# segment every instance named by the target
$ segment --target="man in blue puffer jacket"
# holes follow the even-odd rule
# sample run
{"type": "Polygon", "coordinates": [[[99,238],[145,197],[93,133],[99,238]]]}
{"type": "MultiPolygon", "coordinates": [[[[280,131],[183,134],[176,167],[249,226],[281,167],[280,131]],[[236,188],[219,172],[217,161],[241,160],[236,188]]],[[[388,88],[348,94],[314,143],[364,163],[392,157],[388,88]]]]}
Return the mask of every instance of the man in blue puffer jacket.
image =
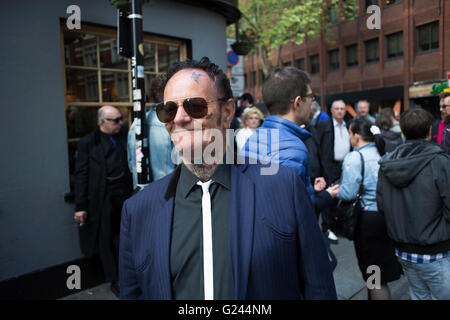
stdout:
{"type": "Polygon", "coordinates": [[[310,85],[311,81],[309,75],[302,70],[292,67],[275,68],[264,83],[262,89],[263,99],[271,115],[267,116],[263,124],[247,141],[240,154],[242,156],[263,161],[275,162],[295,169],[301,177],[310,195],[311,200],[317,213],[331,205],[339,189],[337,185],[324,190],[325,182],[323,178],[317,178],[314,188],[311,183],[310,158],[304,142],[311,137],[311,133],[301,127],[307,123],[311,112],[311,104],[315,98],[310,85]]]}

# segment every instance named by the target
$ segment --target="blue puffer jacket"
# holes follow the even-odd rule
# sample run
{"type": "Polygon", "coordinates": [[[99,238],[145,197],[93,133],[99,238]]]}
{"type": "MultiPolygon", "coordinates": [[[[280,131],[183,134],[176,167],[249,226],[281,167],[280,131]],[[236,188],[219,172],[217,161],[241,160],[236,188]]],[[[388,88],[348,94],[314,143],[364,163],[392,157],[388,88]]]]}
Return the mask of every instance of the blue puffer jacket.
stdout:
{"type": "Polygon", "coordinates": [[[311,137],[311,133],[290,121],[278,116],[270,116],[266,117],[262,126],[258,128],[254,134],[249,138],[240,153],[241,156],[268,162],[275,162],[295,169],[301,177],[304,182],[313,204],[315,204],[314,189],[311,183],[310,174],[310,161],[308,151],[303,141],[311,137]]]}

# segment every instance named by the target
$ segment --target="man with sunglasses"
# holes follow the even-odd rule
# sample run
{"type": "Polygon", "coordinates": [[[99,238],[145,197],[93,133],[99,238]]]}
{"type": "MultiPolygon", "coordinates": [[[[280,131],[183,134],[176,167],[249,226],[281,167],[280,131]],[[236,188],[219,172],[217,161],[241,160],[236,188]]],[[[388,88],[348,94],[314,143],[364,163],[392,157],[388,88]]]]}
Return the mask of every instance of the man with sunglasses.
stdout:
{"type": "Polygon", "coordinates": [[[282,166],[275,175],[261,175],[262,165],[230,163],[234,136],[226,139],[226,131],[230,125],[235,108],[229,81],[221,70],[207,58],[176,63],[169,69],[164,87],[164,101],[156,107],[158,118],[164,123],[183,161],[173,173],[153,183],[125,202],[122,213],[119,271],[122,299],[336,299],[336,291],[325,247],[305,186],[294,170],[282,166]]]}
{"type": "Polygon", "coordinates": [[[446,91],[440,95],[440,102],[441,120],[434,123],[432,129],[432,141],[441,145],[445,145],[450,151],[450,91],[446,91]]]}
{"type": "Polygon", "coordinates": [[[82,252],[89,258],[95,254],[99,253],[103,268],[106,281],[111,283],[111,289],[118,296],[118,251],[121,210],[123,202],[132,194],[132,177],[128,168],[126,147],[127,139],[127,129],[123,125],[123,115],[113,106],[103,106],[98,111],[98,128],[93,132],[79,141],[77,154],[76,167],[75,199],[76,209],[74,220],[79,223],[80,245],[82,252]]]}

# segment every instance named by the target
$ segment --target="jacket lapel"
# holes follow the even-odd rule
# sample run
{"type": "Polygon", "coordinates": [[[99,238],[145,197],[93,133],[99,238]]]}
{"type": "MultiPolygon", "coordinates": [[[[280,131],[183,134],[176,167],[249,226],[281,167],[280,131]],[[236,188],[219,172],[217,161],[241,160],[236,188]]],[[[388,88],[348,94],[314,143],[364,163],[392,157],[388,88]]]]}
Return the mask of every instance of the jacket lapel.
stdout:
{"type": "Polygon", "coordinates": [[[233,281],[235,299],[245,299],[246,297],[253,245],[254,218],[255,204],[255,186],[242,172],[246,169],[247,165],[237,166],[232,165],[231,168],[231,197],[230,218],[229,237],[230,259],[233,281]]]}
{"type": "Polygon", "coordinates": [[[161,299],[173,299],[170,272],[170,244],[173,216],[175,193],[181,170],[180,164],[174,171],[168,183],[166,188],[162,188],[163,193],[161,199],[162,206],[159,215],[158,220],[155,224],[157,235],[157,239],[159,239],[159,245],[155,247],[156,254],[155,261],[159,261],[156,266],[157,270],[156,274],[161,275],[159,281],[161,299]]]}
{"type": "Polygon", "coordinates": [[[171,229],[173,216],[174,202],[174,196],[167,200],[167,201],[163,199],[163,206],[159,216],[159,221],[155,225],[157,229],[159,244],[156,248],[156,257],[155,261],[159,262],[156,267],[160,270],[154,274],[161,274],[159,281],[161,292],[161,299],[172,299],[172,295],[170,271],[170,247],[171,229]]]}

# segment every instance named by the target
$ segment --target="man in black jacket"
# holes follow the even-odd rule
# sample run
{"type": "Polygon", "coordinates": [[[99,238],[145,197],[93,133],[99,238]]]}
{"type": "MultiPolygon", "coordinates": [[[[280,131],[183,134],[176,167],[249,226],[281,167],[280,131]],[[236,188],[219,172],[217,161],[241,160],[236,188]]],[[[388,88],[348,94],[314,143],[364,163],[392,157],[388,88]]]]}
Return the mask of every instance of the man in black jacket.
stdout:
{"type": "Polygon", "coordinates": [[[414,108],[403,113],[400,120],[401,129],[407,139],[405,144],[399,146],[391,153],[385,155],[380,161],[380,167],[377,190],[377,202],[379,212],[385,216],[388,234],[395,243],[397,257],[407,275],[412,299],[450,299],[450,156],[443,148],[429,141],[433,119],[430,113],[420,108],[414,108]]]}
{"type": "Polygon", "coordinates": [[[95,131],[81,139],[79,143],[76,163],[75,210],[74,218],[79,224],[80,248],[87,257],[92,257],[95,253],[99,253],[102,263],[106,281],[111,282],[113,291],[117,294],[118,268],[118,252],[121,210],[123,203],[132,194],[132,177],[127,164],[127,153],[126,149],[127,137],[127,131],[123,125],[123,116],[117,109],[111,106],[104,106],[98,110],[98,127],[95,131]]]}
{"type": "MultiPolygon", "coordinates": [[[[341,177],[342,167],[342,162],[345,156],[350,150],[350,140],[346,123],[344,119],[346,112],[346,106],[343,100],[333,101],[331,108],[332,119],[322,121],[318,124],[313,137],[316,143],[318,152],[318,156],[320,164],[321,175],[324,176],[328,184],[336,184],[341,177]]],[[[323,232],[327,232],[329,240],[336,244],[338,239],[329,229],[334,220],[333,215],[336,206],[332,206],[322,212],[322,228],[323,232]]]]}

